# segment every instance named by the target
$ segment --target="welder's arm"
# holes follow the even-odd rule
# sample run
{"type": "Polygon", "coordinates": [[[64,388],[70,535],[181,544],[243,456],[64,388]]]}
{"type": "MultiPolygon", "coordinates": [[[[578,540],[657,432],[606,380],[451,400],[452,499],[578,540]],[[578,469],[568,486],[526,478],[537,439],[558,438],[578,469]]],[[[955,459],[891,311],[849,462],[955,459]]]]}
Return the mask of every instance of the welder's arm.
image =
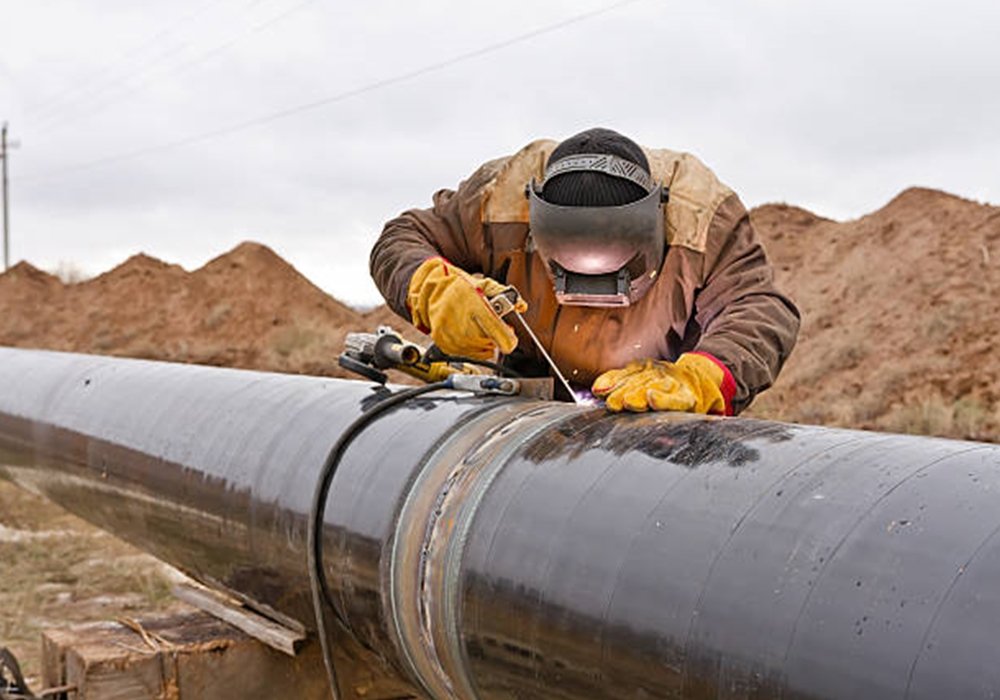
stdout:
{"type": "Polygon", "coordinates": [[[418,267],[429,258],[441,257],[468,273],[482,272],[490,253],[484,244],[480,214],[480,205],[483,187],[495,173],[500,161],[491,161],[480,168],[456,190],[439,190],[434,196],[432,208],[410,210],[387,222],[370,255],[370,272],[377,286],[391,308],[402,317],[412,321],[411,312],[406,306],[410,281],[418,267]]]}
{"type": "MultiPolygon", "coordinates": [[[[491,359],[496,349],[507,355],[517,346],[517,337],[513,330],[492,308],[488,300],[503,290],[503,285],[480,274],[491,257],[484,241],[481,219],[481,201],[484,184],[491,181],[502,160],[485,164],[455,191],[441,190],[435,194],[432,209],[410,210],[387,223],[371,254],[370,267],[375,282],[393,310],[430,335],[439,348],[449,354],[483,360],[491,359]]],[[[522,312],[526,309],[525,301],[518,299],[515,308],[522,312]]]]}
{"type": "Polygon", "coordinates": [[[696,350],[717,360],[732,376],[736,387],[730,408],[735,415],[750,404],[756,394],[772,385],[795,343],[800,323],[799,312],[791,300],[775,288],[773,280],[773,271],[745,209],[734,194],[720,206],[710,226],[705,257],[704,282],[695,299],[695,319],[702,331],[696,350]]]}
{"type": "Polygon", "coordinates": [[[456,193],[450,190],[441,190],[434,195],[434,207],[424,210],[410,210],[387,222],[370,255],[370,272],[376,284],[389,306],[402,317],[412,321],[412,317],[407,305],[409,283],[418,267],[428,259],[442,257],[466,271],[475,271],[477,264],[471,253],[468,239],[460,219],[456,193]]]}

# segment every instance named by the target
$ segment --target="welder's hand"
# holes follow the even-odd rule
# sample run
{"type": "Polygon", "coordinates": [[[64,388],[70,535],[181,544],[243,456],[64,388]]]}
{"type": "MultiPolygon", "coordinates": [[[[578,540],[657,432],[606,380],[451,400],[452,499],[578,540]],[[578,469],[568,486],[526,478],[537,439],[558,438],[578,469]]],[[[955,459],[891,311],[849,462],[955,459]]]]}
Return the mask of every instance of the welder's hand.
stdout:
{"type": "MultiPolygon", "coordinates": [[[[407,301],[414,323],[420,330],[429,334],[437,346],[445,353],[483,360],[491,359],[496,348],[508,355],[517,346],[517,337],[512,327],[503,321],[490,306],[488,299],[507,288],[490,278],[470,275],[442,258],[432,258],[423,262],[414,273],[409,284],[407,301]]],[[[527,309],[527,304],[519,297],[513,306],[521,313],[527,309]]]]}
{"type": "Polygon", "coordinates": [[[723,414],[732,412],[723,393],[723,385],[727,374],[720,362],[702,354],[684,353],[675,363],[649,359],[630,363],[623,368],[608,371],[599,376],[592,385],[592,392],[596,397],[604,398],[608,409],[615,412],[625,410],[640,412],[649,410],[723,414]]]}

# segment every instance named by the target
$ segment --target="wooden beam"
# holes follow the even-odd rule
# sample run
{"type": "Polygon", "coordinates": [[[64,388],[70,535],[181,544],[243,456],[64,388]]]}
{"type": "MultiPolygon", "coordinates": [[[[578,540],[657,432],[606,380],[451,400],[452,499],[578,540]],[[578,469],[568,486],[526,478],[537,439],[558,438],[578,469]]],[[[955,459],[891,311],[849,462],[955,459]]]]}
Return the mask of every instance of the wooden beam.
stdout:
{"type": "Polygon", "coordinates": [[[237,601],[203,587],[182,583],[174,587],[173,593],[177,598],[226,622],[268,646],[294,657],[306,637],[304,632],[290,629],[251,610],[237,601]]]}

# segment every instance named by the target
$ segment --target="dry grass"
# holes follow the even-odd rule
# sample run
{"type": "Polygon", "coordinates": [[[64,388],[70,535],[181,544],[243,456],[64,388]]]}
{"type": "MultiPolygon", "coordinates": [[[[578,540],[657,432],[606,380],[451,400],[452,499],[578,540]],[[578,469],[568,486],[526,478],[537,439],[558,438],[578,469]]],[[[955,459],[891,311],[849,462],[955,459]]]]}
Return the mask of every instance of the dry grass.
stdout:
{"type": "Polygon", "coordinates": [[[296,325],[292,325],[281,329],[275,335],[272,345],[273,351],[283,358],[288,358],[294,354],[306,354],[306,350],[321,340],[321,335],[314,330],[296,325]]]}
{"type": "Polygon", "coordinates": [[[170,594],[169,569],[159,561],[93,527],[42,498],[31,495],[4,481],[0,481],[0,640],[0,646],[9,646],[18,657],[29,680],[38,674],[40,666],[40,634],[44,628],[97,619],[112,619],[124,615],[133,615],[136,610],[162,610],[177,606],[170,594]]]}
{"type": "Polygon", "coordinates": [[[762,396],[745,415],[764,419],[831,427],[856,428],[886,432],[1000,443],[1000,405],[974,395],[969,395],[954,399],[939,393],[932,393],[921,398],[903,398],[904,392],[892,386],[893,378],[890,372],[879,383],[880,391],[847,386],[840,397],[831,399],[825,395],[800,399],[779,386],[762,396]]]}
{"type": "Polygon", "coordinates": [[[66,261],[60,261],[51,273],[57,277],[65,284],[76,284],[90,279],[90,276],[74,263],[66,261]]]}
{"type": "Polygon", "coordinates": [[[965,397],[951,402],[936,394],[918,401],[894,408],[877,420],[875,424],[876,429],[893,432],[974,440],[995,441],[1000,433],[1000,410],[972,397],[965,397]]]}

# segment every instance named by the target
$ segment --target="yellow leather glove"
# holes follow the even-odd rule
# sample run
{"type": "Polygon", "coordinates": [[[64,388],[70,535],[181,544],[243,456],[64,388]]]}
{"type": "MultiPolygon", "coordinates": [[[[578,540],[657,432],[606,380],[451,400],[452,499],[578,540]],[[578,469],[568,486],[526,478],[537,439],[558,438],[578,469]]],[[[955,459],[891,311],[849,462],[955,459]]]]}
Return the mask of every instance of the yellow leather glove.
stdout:
{"type": "Polygon", "coordinates": [[[620,369],[611,370],[600,375],[592,385],[592,393],[597,397],[604,398],[607,408],[615,413],[624,410],[639,412],[654,410],[723,414],[731,413],[729,404],[735,386],[729,387],[729,400],[725,397],[723,387],[727,379],[727,373],[719,363],[702,354],[684,353],[675,363],[650,359],[632,362],[620,369]]]}
{"type": "MultiPolygon", "coordinates": [[[[503,321],[491,308],[488,299],[502,292],[507,287],[490,278],[470,275],[441,257],[425,260],[415,271],[409,283],[407,301],[414,323],[421,331],[429,333],[435,344],[447,354],[486,360],[491,359],[496,349],[508,355],[517,345],[517,337],[512,327],[503,321]]],[[[527,308],[526,302],[519,297],[514,307],[522,314],[527,308]]]]}

